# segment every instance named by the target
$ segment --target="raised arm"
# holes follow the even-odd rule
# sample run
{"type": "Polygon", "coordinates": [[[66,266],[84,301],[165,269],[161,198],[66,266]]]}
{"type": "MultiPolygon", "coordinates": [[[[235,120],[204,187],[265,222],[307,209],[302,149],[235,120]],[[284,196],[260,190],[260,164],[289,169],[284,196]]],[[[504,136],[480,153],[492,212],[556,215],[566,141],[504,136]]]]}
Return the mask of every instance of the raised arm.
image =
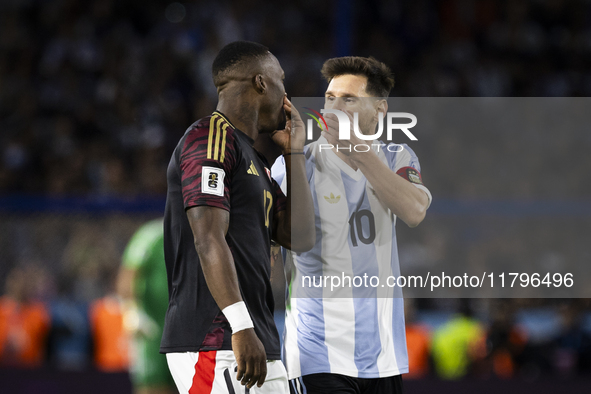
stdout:
{"type": "MultiPolygon", "coordinates": [[[[424,219],[429,203],[429,198],[426,192],[398,174],[385,164],[371,148],[367,151],[351,149],[352,146],[363,144],[371,144],[366,141],[359,139],[352,131],[350,140],[339,140],[338,135],[338,122],[334,115],[329,115],[325,117],[328,124],[328,130],[324,130],[322,134],[328,142],[336,146],[347,148],[342,150],[352,166],[360,169],[373,188],[379,200],[385,204],[395,215],[401,219],[410,227],[416,227],[424,219]]],[[[351,114],[345,111],[349,115],[352,126],[353,122],[351,114]]]]}
{"type": "Polygon", "coordinates": [[[416,187],[410,182],[390,169],[387,165],[383,163],[373,151],[371,151],[359,156],[359,160],[354,161],[372,186],[379,200],[383,202],[394,214],[405,222],[410,227],[416,227],[424,219],[429,202],[426,192],[416,187]]]}
{"type": "Polygon", "coordinates": [[[273,139],[281,148],[285,161],[287,181],[287,201],[286,210],[278,212],[274,225],[273,239],[282,246],[297,252],[302,252],[310,250],[314,246],[315,240],[314,211],[312,197],[308,184],[305,166],[305,158],[303,152],[305,137],[304,125],[298,113],[289,100],[285,97],[284,106],[288,119],[286,130],[276,131],[273,135],[273,139]]]}

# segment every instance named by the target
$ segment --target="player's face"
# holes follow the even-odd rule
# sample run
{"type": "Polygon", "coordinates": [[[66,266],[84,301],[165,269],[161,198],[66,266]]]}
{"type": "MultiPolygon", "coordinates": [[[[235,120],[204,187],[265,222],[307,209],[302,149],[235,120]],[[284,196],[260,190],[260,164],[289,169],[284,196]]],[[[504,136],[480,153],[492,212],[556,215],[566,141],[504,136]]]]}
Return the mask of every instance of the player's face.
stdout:
{"type": "Polygon", "coordinates": [[[358,112],[359,116],[359,126],[363,134],[373,134],[375,131],[375,121],[376,111],[375,100],[371,99],[372,96],[367,93],[367,77],[358,75],[346,74],[340,76],[334,77],[329,84],[325,94],[325,109],[336,109],[352,113],[358,112]]]}
{"type": "Polygon", "coordinates": [[[264,122],[262,132],[272,132],[276,130],[280,130],[285,128],[286,120],[286,116],[283,107],[285,92],[284,82],[285,74],[278,60],[272,55],[270,55],[265,68],[266,70],[267,91],[265,101],[266,112],[269,114],[269,120],[264,122]]]}

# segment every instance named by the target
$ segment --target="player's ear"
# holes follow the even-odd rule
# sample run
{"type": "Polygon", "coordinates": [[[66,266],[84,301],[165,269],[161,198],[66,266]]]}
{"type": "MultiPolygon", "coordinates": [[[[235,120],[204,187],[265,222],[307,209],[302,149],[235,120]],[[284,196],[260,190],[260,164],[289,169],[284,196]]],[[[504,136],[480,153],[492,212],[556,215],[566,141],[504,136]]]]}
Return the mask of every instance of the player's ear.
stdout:
{"type": "Polygon", "coordinates": [[[375,120],[377,121],[379,116],[385,116],[388,110],[388,104],[386,99],[381,99],[377,101],[375,120]]]}
{"type": "Polygon", "coordinates": [[[267,88],[266,82],[262,74],[256,74],[253,78],[253,86],[255,90],[256,91],[261,94],[263,94],[266,92],[267,88]]]}
{"type": "Polygon", "coordinates": [[[388,104],[386,99],[380,99],[378,105],[378,112],[381,112],[386,113],[388,110],[388,104]]]}

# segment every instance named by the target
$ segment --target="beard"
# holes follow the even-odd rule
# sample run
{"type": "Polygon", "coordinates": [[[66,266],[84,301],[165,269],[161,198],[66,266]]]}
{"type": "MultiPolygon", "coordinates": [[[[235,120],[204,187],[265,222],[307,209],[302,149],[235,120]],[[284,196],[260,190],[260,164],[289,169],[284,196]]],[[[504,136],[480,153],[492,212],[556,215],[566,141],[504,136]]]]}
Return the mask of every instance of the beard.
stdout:
{"type": "Polygon", "coordinates": [[[363,117],[365,118],[359,120],[359,127],[361,132],[365,135],[371,135],[376,133],[377,129],[377,123],[375,126],[373,123],[373,119],[370,117],[363,117]]]}
{"type": "Polygon", "coordinates": [[[260,131],[262,133],[272,133],[277,130],[282,130],[286,129],[287,119],[285,111],[282,106],[280,110],[276,115],[274,120],[268,124],[264,125],[260,131]]]}

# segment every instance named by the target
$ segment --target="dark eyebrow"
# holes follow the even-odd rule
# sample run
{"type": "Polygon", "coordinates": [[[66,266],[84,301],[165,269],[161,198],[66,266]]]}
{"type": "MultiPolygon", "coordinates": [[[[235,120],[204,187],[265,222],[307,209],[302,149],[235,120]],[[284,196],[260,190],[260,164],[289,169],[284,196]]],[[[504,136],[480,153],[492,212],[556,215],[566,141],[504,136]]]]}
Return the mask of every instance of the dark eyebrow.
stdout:
{"type": "MultiPolygon", "coordinates": [[[[349,97],[353,98],[357,98],[358,97],[352,94],[346,93],[338,97],[350,98],[349,97]]],[[[337,97],[332,91],[326,91],[325,93],[325,97],[328,96],[332,96],[337,97]]]]}

